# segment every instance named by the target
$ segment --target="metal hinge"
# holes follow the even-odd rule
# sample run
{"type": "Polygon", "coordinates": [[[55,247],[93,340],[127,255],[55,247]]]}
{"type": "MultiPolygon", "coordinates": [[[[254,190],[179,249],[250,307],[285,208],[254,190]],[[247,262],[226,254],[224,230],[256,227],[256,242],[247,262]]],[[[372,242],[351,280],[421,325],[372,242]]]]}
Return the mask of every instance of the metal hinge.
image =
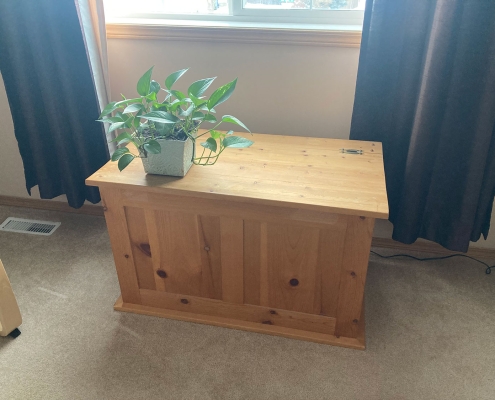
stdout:
{"type": "Polygon", "coordinates": [[[363,150],[353,149],[348,149],[342,148],[341,150],[340,148],[340,153],[349,154],[357,154],[361,155],[363,154],[363,150]]]}

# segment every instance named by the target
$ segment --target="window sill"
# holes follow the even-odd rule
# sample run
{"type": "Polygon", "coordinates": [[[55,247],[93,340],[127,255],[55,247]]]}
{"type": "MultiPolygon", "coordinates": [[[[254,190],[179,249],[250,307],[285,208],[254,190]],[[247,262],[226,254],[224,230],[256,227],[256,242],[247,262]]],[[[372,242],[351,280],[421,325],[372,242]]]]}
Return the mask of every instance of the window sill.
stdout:
{"type": "Polygon", "coordinates": [[[303,45],[346,47],[359,47],[361,40],[361,27],[357,25],[326,25],[275,23],[257,23],[216,21],[129,19],[109,20],[106,25],[107,29],[107,37],[113,39],[137,39],[160,40],[195,41],[230,43],[258,43],[262,44],[303,45]]]}

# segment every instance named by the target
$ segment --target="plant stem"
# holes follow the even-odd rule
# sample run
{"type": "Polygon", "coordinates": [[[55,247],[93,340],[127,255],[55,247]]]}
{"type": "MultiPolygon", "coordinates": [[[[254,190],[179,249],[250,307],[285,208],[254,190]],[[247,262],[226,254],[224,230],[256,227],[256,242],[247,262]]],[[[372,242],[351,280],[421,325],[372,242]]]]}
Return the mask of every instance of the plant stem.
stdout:
{"type": "Polygon", "coordinates": [[[222,122],[222,121],[219,123],[214,127],[208,130],[202,134],[196,137],[198,138],[216,129],[222,122]]]}

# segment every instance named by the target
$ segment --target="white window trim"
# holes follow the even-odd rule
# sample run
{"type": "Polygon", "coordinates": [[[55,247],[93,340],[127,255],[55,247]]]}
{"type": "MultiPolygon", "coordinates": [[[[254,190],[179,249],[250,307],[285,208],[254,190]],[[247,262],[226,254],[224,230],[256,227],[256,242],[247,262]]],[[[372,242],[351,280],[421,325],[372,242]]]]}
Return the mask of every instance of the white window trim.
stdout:
{"type": "Polygon", "coordinates": [[[204,21],[166,21],[160,20],[154,23],[150,20],[134,20],[128,21],[122,20],[117,23],[115,21],[107,23],[107,39],[133,39],[206,42],[211,43],[254,43],[270,45],[289,45],[298,46],[302,45],[344,47],[359,47],[361,40],[361,30],[350,27],[335,26],[328,29],[300,29],[300,26],[293,28],[287,25],[280,27],[270,24],[270,26],[252,26],[251,24],[244,26],[234,23],[220,25],[217,21],[210,25],[204,21]]]}
{"type": "Polygon", "coordinates": [[[246,43],[280,44],[354,47],[359,47],[361,38],[362,23],[364,11],[343,10],[337,11],[318,11],[312,10],[312,18],[304,17],[309,10],[275,10],[243,9],[236,0],[229,0],[231,15],[214,14],[148,14],[144,13],[122,14],[118,16],[107,18],[107,37],[113,39],[123,39],[127,38],[140,39],[183,40],[246,43]],[[346,13],[344,18],[342,13],[346,13]]]}

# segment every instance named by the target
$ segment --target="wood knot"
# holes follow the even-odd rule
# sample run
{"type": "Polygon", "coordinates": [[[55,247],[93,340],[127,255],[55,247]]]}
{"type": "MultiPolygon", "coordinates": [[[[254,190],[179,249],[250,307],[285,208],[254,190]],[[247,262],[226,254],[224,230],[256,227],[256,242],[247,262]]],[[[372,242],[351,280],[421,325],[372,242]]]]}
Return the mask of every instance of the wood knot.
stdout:
{"type": "Polygon", "coordinates": [[[162,278],[166,278],[167,277],[167,273],[163,270],[160,269],[156,271],[156,274],[160,277],[162,278]]]}
{"type": "Polygon", "coordinates": [[[269,313],[273,315],[276,315],[278,313],[274,310],[269,310],[269,313]]]}
{"type": "Polygon", "coordinates": [[[105,205],[103,208],[103,211],[107,211],[108,209],[105,205]]]}
{"type": "Polygon", "coordinates": [[[349,274],[353,277],[356,277],[356,273],[353,271],[349,274]]]}
{"type": "Polygon", "coordinates": [[[358,217],[362,220],[365,220],[367,218],[363,216],[358,217]]]}
{"type": "Polygon", "coordinates": [[[352,321],[354,324],[358,324],[359,320],[358,322],[358,319],[355,319],[352,321]]]}
{"type": "Polygon", "coordinates": [[[139,246],[139,248],[143,253],[149,257],[151,257],[151,249],[149,244],[147,243],[141,243],[139,246]]]}
{"type": "Polygon", "coordinates": [[[180,300],[182,304],[187,304],[190,302],[186,299],[182,299],[180,300]]]}
{"type": "Polygon", "coordinates": [[[210,247],[209,246],[205,246],[204,249],[204,250],[208,252],[209,250],[210,252],[210,247]]]}
{"type": "Polygon", "coordinates": [[[130,255],[126,254],[123,256],[127,259],[130,257],[128,256],[130,255]]]}
{"type": "Polygon", "coordinates": [[[262,320],[262,324],[273,325],[272,321],[268,320],[264,320],[263,322],[262,320]]]}
{"type": "Polygon", "coordinates": [[[298,286],[299,282],[298,279],[294,278],[290,280],[289,283],[290,285],[294,287],[297,286],[298,286]]]}

